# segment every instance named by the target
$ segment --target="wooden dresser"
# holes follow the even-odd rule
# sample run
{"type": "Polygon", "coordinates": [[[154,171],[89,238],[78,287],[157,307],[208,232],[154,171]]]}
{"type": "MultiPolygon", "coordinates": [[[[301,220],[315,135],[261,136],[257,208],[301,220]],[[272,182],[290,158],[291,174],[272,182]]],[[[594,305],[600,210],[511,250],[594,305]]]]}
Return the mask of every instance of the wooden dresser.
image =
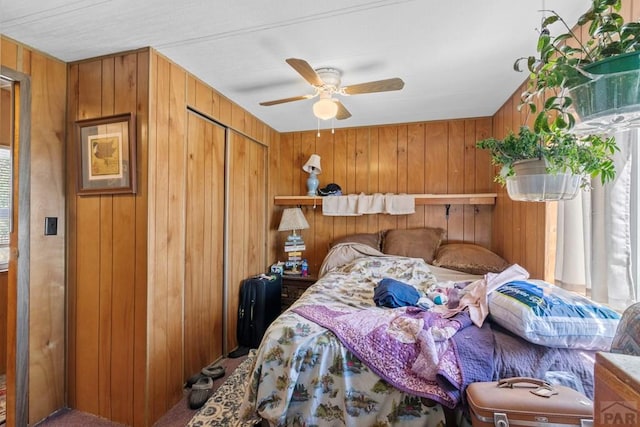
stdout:
{"type": "Polygon", "coordinates": [[[612,353],[598,352],[596,356],[594,402],[594,426],[640,427],[640,356],[634,356],[612,353]]]}

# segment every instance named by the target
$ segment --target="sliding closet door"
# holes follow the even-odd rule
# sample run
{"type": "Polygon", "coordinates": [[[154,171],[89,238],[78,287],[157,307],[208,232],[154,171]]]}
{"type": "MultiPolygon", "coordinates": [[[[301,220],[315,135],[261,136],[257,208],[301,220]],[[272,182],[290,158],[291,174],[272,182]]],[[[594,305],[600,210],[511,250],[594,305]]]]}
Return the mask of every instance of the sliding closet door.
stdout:
{"type": "Polygon", "coordinates": [[[265,272],[270,260],[266,260],[267,212],[267,147],[233,131],[229,131],[228,208],[228,220],[227,277],[227,349],[231,350],[237,346],[236,334],[239,293],[241,282],[247,277],[265,272]]]}
{"type": "Polygon", "coordinates": [[[186,204],[185,215],[186,233],[185,288],[184,293],[184,342],[185,377],[189,377],[211,362],[222,356],[223,342],[223,255],[224,211],[224,177],[225,129],[218,125],[194,113],[188,112],[188,119],[186,204]]]}

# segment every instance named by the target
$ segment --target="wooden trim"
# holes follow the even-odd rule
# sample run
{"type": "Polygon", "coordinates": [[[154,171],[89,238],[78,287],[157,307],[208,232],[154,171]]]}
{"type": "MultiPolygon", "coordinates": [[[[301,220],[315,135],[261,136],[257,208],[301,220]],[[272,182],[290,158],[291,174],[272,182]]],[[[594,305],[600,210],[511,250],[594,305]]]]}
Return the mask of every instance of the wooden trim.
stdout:
{"type": "MultiPolygon", "coordinates": [[[[416,205],[443,205],[452,204],[475,205],[494,205],[497,195],[496,193],[479,193],[477,194],[413,194],[416,205]]],[[[274,205],[279,206],[291,206],[295,205],[316,206],[322,206],[323,197],[301,196],[274,196],[274,205]]]]}
{"type": "MultiPolygon", "coordinates": [[[[13,161],[18,170],[17,183],[14,182],[14,191],[18,189],[17,202],[17,214],[13,212],[13,218],[17,220],[17,243],[12,236],[9,275],[9,299],[15,300],[15,306],[9,303],[8,320],[8,343],[14,350],[10,351],[7,360],[8,365],[15,368],[15,390],[13,406],[7,408],[7,424],[11,425],[12,421],[17,425],[28,425],[28,405],[29,315],[30,240],[30,182],[31,164],[30,153],[31,131],[30,121],[31,103],[31,82],[29,76],[2,66],[0,70],[1,74],[18,83],[15,95],[19,103],[19,117],[15,118],[19,122],[13,155],[18,157],[13,161]]],[[[12,386],[8,380],[8,387],[12,386]]]]}

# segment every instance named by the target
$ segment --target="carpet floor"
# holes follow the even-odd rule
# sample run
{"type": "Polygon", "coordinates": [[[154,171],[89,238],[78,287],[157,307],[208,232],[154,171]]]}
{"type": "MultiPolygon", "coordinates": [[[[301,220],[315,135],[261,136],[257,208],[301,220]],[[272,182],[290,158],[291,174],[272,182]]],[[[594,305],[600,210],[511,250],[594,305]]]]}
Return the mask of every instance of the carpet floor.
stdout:
{"type": "MultiPolygon", "coordinates": [[[[229,387],[222,387],[229,382],[239,385],[238,378],[244,370],[244,376],[246,376],[247,364],[242,366],[243,369],[237,369],[248,357],[241,357],[236,359],[226,358],[219,363],[225,367],[225,376],[214,381],[212,398],[199,410],[193,410],[189,408],[188,403],[189,390],[185,390],[183,398],[154,424],[154,427],[182,427],[187,426],[194,416],[200,411],[204,410],[211,401],[215,399],[218,400],[220,395],[229,393],[229,387]]],[[[66,408],[58,411],[36,425],[38,427],[84,427],[88,426],[97,427],[123,427],[124,425],[90,414],[71,409],[66,408]]],[[[227,426],[227,424],[208,424],[219,426],[227,426]]],[[[239,406],[241,400],[237,400],[235,405],[239,406]]],[[[239,393],[243,392],[243,384],[238,386],[242,389],[239,393]]]]}

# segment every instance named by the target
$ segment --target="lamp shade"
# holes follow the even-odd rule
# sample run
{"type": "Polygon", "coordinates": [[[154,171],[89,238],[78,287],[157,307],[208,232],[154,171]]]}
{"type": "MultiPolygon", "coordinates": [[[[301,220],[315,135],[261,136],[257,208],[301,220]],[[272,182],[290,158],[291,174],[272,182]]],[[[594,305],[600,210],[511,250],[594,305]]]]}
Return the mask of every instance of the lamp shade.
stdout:
{"type": "Polygon", "coordinates": [[[277,231],[283,231],[300,230],[309,228],[309,225],[301,209],[299,208],[288,208],[283,211],[281,220],[277,231]]]}
{"type": "Polygon", "coordinates": [[[328,120],[333,118],[337,115],[338,111],[338,105],[330,98],[323,98],[314,103],[313,108],[313,112],[316,117],[323,120],[328,120]]]}
{"type": "Polygon", "coordinates": [[[303,170],[308,173],[312,173],[319,174],[321,173],[321,160],[320,156],[316,154],[312,154],[308,160],[303,166],[303,170]]]}

